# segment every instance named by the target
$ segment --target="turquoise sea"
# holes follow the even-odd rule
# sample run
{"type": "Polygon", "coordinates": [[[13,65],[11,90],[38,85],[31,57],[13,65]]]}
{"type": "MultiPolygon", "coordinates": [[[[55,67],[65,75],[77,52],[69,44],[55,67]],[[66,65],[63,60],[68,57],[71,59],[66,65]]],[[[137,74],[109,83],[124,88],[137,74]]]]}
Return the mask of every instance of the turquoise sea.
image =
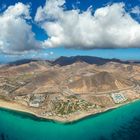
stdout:
{"type": "Polygon", "coordinates": [[[91,116],[73,123],[68,124],[64,124],[53,122],[54,121],[41,120],[27,114],[7,110],[3,109],[0,109],[0,140],[140,140],[140,101],[135,101],[137,102],[132,103],[111,111],[97,115],[91,116]]]}

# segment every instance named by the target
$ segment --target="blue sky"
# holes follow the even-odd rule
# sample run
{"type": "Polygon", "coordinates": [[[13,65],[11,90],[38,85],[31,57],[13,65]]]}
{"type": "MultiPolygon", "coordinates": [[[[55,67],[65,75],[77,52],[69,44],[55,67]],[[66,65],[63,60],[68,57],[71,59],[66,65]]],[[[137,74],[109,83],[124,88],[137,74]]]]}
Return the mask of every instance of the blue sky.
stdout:
{"type": "MultiPolygon", "coordinates": [[[[49,14],[45,11],[47,7],[53,14],[53,7],[49,9],[48,5],[45,6],[46,0],[36,0],[38,1],[32,0],[0,0],[0,11],[1,15],[4,14],[7,9],[12,5],[16,7],[15,5],[20,2],[23,4],[24,9],[27,9],[26,5],[30,5],[29,11],[30,11],[30,19],[25,18],[29,15],[23,11],[19,16],[19,22],[16,23],[20,25],[18,29],[26,27],[25,23],[20,24],[23,19],[30,28],[31,26],[31,31],[27,34],[34,34],[33,43],[26,44],[26,47],[23,44],[23,48],[20,48],[20,45],[14,45],[12,49],[12,44],[7,47],[1,45],[2,44],[6,44],[12,41],[5,38],[8,37],[0,34],[0,48],[2,48],[0,51],[0,63],[5,62],[14,61],[20,59],[30,58],[39,59],[54,59],[60,56],[88,55],[92,56],[96,56],[106,58],[114,58],[134,60],[140,60],[140,46],[138,45],[140,41],[140,37],[138,35],[134,38],[137,43],[133,42],[128,43],[124,37],[124,44],[128,44],[123,46],[121,40],[120,35],[119,43],[113,44],[108,38],[98,46],[99,43],[92,43],[89,46],[89,42],[84,43],[81,45],[79,41],[81,37],[81,43],[85,39],[91,41],[91,37],[87,38],[86,37],[82,38],[83,36],[81,32],[77,32],[77,34],[73,31],[69,33],[71,30],[78,30],[74,29],[70,29],[71,26],[66,24],[66,18],[61,19],[57,16],[51,15],[51,21],[48,21],[49,14]],[[63,33],[63,38],[66,37],[71,42],[75,39],[74,43],[69,43],[63,39],[63,41],[58,40],[61,39],[62,35],[57,35],[57,39],[57,43],[52,41],[48,41],[48,38],[55,37],[55,31],[51,31],[53,30],[47,26],[43,26],[48,23],[53,24],[58,22],[60,29],[69,29],[64,35],[63,33]],[[43,17],[36,18],[39,11],[39,6],[42,6],[42,14],[46,16],[47,18],[43,17]],[[26,16],[26,17],[22,19],[22,14],[26,16]],[[41,44],[39,50],[37,44],[41,44]],[[29,47],[32,47],[31,51],[29,47]],[[70,35],[68,37],[67,33],[70,35]],[[75,38],[78,38],[77,41],[75,38]],[[26,48],[29,45],[28,49],[26,48]],[[42,44],[44,45],[42,48],[42,44]],[[80,36],[78,37],[75,36],[80,36]]],[[[89,13],[91,12],[96,13],[95,11],[101,8],[106,7],[103,11],[108,9],[111,11],[113,8],[113,6],[107,7],[116,3],[122,3],[126,6],[118,5],[114,5],[116,9],[120,6],[120,9],[124,9],[126,13],[126,18],[128,13],[135,22],[129,25],[126,25],[132,29],[137,29],[140,33],[140,4],[140,0],[123,0],[125,1],[117,0],[110,0],[112,1],[106,0],[66,0],[64,4],[60,4],[64,8],[58,9],[64,11],[59,13],[64,15],[68,14],[65,11],[79,10],[79,13],[76,11],[80,18],[84,15],[80,15],[82,12],[89,13]],[[92,10],[89,12],[86,10],[92,5],[92,10]]],[[[2,21],[8,17],[11,13],[8,11],[4,18],[0,16],[0,22],[6,22],[8,20],[2,21]]],[[[98,34],[99,30],[92,33],[97,34],[100,38],[103,37],[103,41],[107,34],[98,34]]],[[[115,27],[115,32],[121,26],[122,29],[123,25],[117,25],[113,23],[111,26],[115,27]]],[[[14,42],[18,42],[14,38],[16,36],[16,32],[13,32],[12,35],[14,42]]],[[[88,35],[89,28],[85,28],[83,31],[88,35]]],[[[124,36],[129,33],[125,32],[130,28],[126,28],[121,34],[124,32],[124,36]]],[[[88,25],[89,22],[87,16],[85,19],[87,19],[87,23],[84,22],[82,25],[88,25]]],[[[15,28],[11,30],[6,28],[6,32],[8,33],[14,30],[15,28]]],[[[115,11],[114,15],[119,15],[119,12],[115,11]]],[[[70,17],[73,17],[72,12],[69,12],[70,17]]],[[[19,35],[26,31],[22,29],[19,35]]],[[[16,18],[15,18],[11,22],[15,23],[16,18]]],[[[103,25],[102,30],[107,27],[103,25]]],[[[7,23],[8,27],[12,25],[7,23]]],[[[56,30],[58,29],[56,25],[52,27],[56,27],[56,30]]],[[[122,17],[121,21],[125,22],[122,17]]],[[[94,42],[96,42],[96,39],[93,38],[94,42]]],[[[79,25],[81,25],[81,21],[79,21],[79,25]]],[[[100,27],[102,24],[99,25],[96,27],[100,27]]],[[[20,41],[21,37],[17,40],[20,41]]],[[[100,14],[99,11],[97,17],[100,14]]],[[[94,27],[91,26],[92,30],[94,27]]],[[[23,37],[21,43],[24,39],[23,37]]],[[[75,25],[73,24],[72,28],[75,25]]],[[[131,20],[130,18],[127,20],[131,20]]],[[[59,33],[60,30],[57,31],[59,33]]],[[[98,38],[99,42],[101,42],[98,38]]],[[[60,1],[62,0],[57,0],[60,1]]]]}

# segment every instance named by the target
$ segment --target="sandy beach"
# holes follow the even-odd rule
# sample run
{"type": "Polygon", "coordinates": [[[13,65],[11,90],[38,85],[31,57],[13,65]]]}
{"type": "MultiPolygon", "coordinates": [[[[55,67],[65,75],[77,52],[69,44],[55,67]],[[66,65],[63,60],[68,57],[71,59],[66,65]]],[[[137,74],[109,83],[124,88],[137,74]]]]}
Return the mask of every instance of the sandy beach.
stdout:
{"type": "MultiPolygon", "coordinates": [[[[85,112],[76,112],[71,115],[65,116],[67,117],[51,116],[42,116],[35,112],[34,112],[32,108],[27,108],[29,107],[19,104],[18,104],[14,102],[9,102],[2,100],[0,100],[0,108],[8,109],[10,110],[17,111],[30,114],[41,119],[46,119],[54,121],[63,123],[67,123],[74,122],[89,116],[98,114],[114,109],[119,107],[130,103],[131,102],[127,102],[124,104],[120,104],[109,108],[105,108],[96,110],[93,110],[85,112]]],[[[135,99],[133,102],[136,101],[135,99]]]]}

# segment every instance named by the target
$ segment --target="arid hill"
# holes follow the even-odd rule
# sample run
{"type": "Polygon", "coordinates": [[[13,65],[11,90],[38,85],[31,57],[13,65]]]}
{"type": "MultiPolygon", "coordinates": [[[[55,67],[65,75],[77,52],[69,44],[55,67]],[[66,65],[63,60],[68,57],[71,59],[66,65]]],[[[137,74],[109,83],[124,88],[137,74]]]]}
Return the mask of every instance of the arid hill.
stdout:
{"type": "Polygon", "coordinates": [[[109,91],[108,92],[113,90],[117,90],[129,87],[133,85],[133,83],[126,78],[125,78],[122,76],[115,73],[111,73],[104,71],[103,72],[99,72],[93,75],[89,75],[88,77],[88,75],[80,77],[79,79],[72,82],[68,85],[68,86],[72,91],[81,93],[98,92],[105,92],[109,91]]]}
{"type": "MultiPolygon", "coordinates": [[[[29,89],[29,92],[33,92],[38,88],[43,88],[46,92],[51,86],[55,91],[55,88],[61,90],[64,86],[73,92],[81,94],[90,93],[109,92],[115,90],[119,90],[133,86],[134,83],[130,80],[131,76],[132,75],[136,72],[135,67],[140,67],[134,63],[127,61],[122,61],[114,59],[107,59],[92,57],[88,57],[84,56],[82,57],[78,56],[74,57],[61,57],[54,61],[39,61],[35,60],[31,61],[28,60],[19,62],[13,63],[0,68],[0,76],[5,76],[8,78],[11,78],[6,76],[8,76],[14,77],[22,74],[27,75],[31,75],[26,77],[28,79],[29,83],[21,87],[21,89],[26,89],[26,93],[29,89]],[[113,61],[118,61],[122,63],[115,62],[113,61]],[[23,64],[21,63],[24,62],[23,64]],[[128,64],[123,64],[126,63],[128,64]]],[[[19,89],[14,92],[20,91],[20,87],[19,89]]]]}

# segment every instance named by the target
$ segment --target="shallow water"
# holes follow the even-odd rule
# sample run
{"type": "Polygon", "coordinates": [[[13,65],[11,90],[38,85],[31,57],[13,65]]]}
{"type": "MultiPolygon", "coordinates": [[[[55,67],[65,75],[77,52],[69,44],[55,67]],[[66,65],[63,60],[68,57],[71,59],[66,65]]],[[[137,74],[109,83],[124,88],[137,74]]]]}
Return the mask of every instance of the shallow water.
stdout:
{"type": "Polygon", "coordinates": [[[43,121],[32,117],[23,113],[21,113],[0,109],[0,140],[113,140],[140,140],[140,101],[135,101],[137,102],[132,103],[111,111],[95,116],[89,117],[74,123],[68,124],[63,124],[57,123],[50,121],[43,121]]]}

